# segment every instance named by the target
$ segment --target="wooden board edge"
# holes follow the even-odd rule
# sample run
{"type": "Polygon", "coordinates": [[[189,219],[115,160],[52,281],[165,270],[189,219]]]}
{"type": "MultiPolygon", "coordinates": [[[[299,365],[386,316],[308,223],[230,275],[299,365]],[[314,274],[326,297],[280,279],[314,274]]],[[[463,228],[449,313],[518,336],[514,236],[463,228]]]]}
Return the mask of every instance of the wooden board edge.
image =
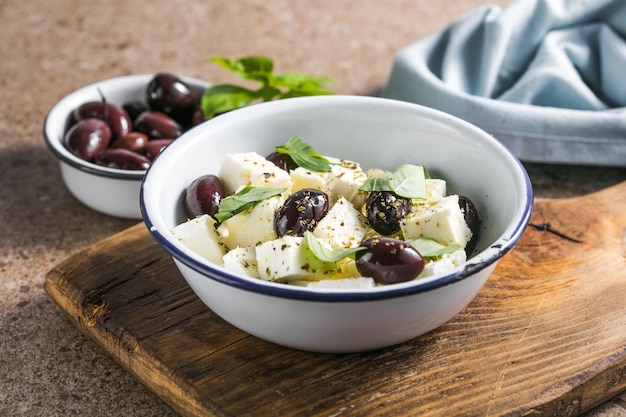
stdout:
{"type": "Polygon", "coordinates": [[[121,348],[120,344],[111,343],[102,332],[94,331],[98,320],[102,320],[102,315],[87,313],[82,309],[77,307],[83,305],[80,292],[67,281],[59,268],[54,268],[45,275],[44,289],[49,296],[83,334],[96,343],[112,360],[118,364],[180,415],[186,417],[204,416],[209,417],[221,417],[227,414],[215,405],[200,400],[202,397],[192,385],[176,379],[162,362],[151,360],[148,354],[142,350],[138,341],[131,342],[134,349],[121,348]],[[171,379],[163,378],[163,374],[168,375],[171,379]],[[67,300],[75,300],[74,305],[67,300]]]}
{"type": "Polygon", "coordinates": [[[583,381],[577,380],[560,382],[538,399],[537,404],[529,407],[523,411],[522,415],[569,416],[573,417],[581,415],[614,398],[626,390],[626,346],[612,356],[600,362],[586,373],[587,378],[583,381]]]}

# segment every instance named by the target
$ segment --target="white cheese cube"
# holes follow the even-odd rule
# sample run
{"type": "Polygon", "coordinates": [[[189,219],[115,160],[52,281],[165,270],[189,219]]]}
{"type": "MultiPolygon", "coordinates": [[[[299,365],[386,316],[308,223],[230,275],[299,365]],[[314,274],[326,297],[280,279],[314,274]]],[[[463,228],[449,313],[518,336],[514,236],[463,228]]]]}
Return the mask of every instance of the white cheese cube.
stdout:
{"type": "Polygon", "coordinates": [[[299,167],[291,171],[292,184],[292,192],[305,188],[312,188],[323,191],[328,194],[331,205],[341,196],[345,197],[348,201],[352,202],[356,208],[360,208],[364,203],[367,194],[358,190],[367,179],[367,175],[356,162],[326,157],[332,163],[330,172],[320,172],[312,171],[299,167]]]}
{"type": "Polygon", "coordinates": [[[257,278],[259,277],[257,268],[256,255],[256,251],[254,247],[238,247],[231,250],[223,256],[223,264],[225,268],[234,273],[257,278]]]}
{"type": "Polygon", "coordinates": [[[330,172],[323,172],[311,171],[301,167],[298,167],[291,171],[290,174],[292,181],[292,194],[301,189],[310,188],[322,191],[326,191],[326,184],[329,182],[330,172]]]}
{"type": "Polygon", "coordinates": [[[307,287],[311,288],[322,289],[351,289],[372,288],[375,286],[375,282],[372,278],[366,277],[360,277],[356,278],[328,279],[308,283],[307,287]]]}
{"type": "Polygon", "coordinates": [[[405,239],[423,237],[427,237],[438,241],[443,244],[448,245],[455,243],[465,247],[468,241],[471,237],[471,232],[464,219],[464,216],[459,206],[457,195],[451,195],[438,200],[427,202],[413,206],[413,211],[408,215],[400,223],[401,230],[405,239]]]}
{"type": "Polygon", "coordinates": [[[259,277],[266,280],[296,281],[298,280],[319,279],[327,275],[332,275],[336,272],[337,266],[335,263],[330,263],[324,262],[315,257],[308,249],[304,243],[304,237],[289,236],[287,235],[278,239],[267,241],[256,246],[256,255],[259,277]]]}
{"type": "Polygon", "coordinates": [[[435,275],[442,274],[450,270],[462,265],[466,262],[466,254],[464,249],[460,249],[448,254],[444,254],[438,259],[427,262],[423,270],[417,278],[422,278],[435,275]]]}
{"type": "Polygon", "coordinates": [[[362,240],[367,230],[366,218],[345,198],[342,195],[332,206],[324,217],[318,223],[313,233],[317,238],[327,240],[333,249],[341,248],[349,248],[358,246],[362,240]]]}
{"type": "Polygon", "coordinates": [[[229,195],[234,193],[243,187],[248,186],[271,188],[287,188],[288,192],[292,184],[291,178],[288,172],[279,168],[274,164],[262,156],[254,152],[246,153],[226,154],[218,175],[224,188],[225,193],[229,195]]]}
{"type": "Polygon", "coordinates": [[[373,178],[385,176],[389,175],[390,173],[389,171],[383,170],[379,168],[369,168],[367,171],[367,177],[369,178],[373,178]]]}
{"type": "Polygon", "coordinates": [[[427,199],[440,199],[446,196],[447,192],[447,185],[445,180],[439,179],[426,179],[425,184],[427,199]]]}
{"type": "Polygon", "coordinates": [[[222,258],[224,254],[224,250],[219,242],[219,238],[215,230],[215,220],[207,214],[191,219],[174,227],[173,232],[174,236],[189,249],[205,259],[220,265],[222,264],[222,258]]]}
{"type": "Polygon", "coordinates": [[[336,270],[323,276],[308,276],[303,279],[297,279],[288,281],[290,285],[307,286],[312,282],[317,282],[327,280],[336,280],[348,278],[363,278],[357,268],[355,260],[350,258],[345,258],[345,259],[338,261],[336,265],[336,270]]]}
{"type": "MultiPolygon", "coordinates": [[[[429,178],[425,179],[426,199],[439,199],[445,197],[447,193],[447,185],[445,180],[439,179],[433,179],[429,178]]],[[[390,175],[392,173],[376,168],[370,168],[367,172],[367,178],[373,178],[390,175]]],[[[418,204],[420,201],[420,199],[416,199],[418,204]]]]}
{"type": "Polygon", "coordinates": [[[274,221],[275,215],[285,199],[281,196],[274,196],[259,202],[251,208],[237,214],[220,224],[217,231],[222,243],[230,250],[239,246],[243,247],[254,246],[261,242],[278,238],[274,228],[274,221]]]}
{"type": "Polygon", "coordinates": [[[338,266],[340,271],[340,275],[343,277],[361,277],[361,273],[358,271],[355,260],[350,258],[346,258],[343,260],[338,262],[338,266]]]}
{"type": "Polygon", "coordinates": [[[331,168],[332,177],[329,186],[331,193],[331,200],[336,201],[340,196],[344,196],[348,200],[357,208],[361,208],[365,201],[367,193],[358,190],[364,184],[367,179],[365,172],[361,169],[359,165],[353,162],[342,160],[341,165],[333,165],[331,168]]]}

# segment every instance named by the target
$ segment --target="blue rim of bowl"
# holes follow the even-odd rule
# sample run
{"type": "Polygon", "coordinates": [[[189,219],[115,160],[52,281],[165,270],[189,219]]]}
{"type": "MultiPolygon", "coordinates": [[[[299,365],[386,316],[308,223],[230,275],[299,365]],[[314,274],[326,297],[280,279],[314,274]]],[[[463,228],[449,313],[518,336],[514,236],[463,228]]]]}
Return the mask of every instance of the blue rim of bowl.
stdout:
{"type": "MultiPolygon", "coordinates": [[[[149,73],[122,76],[101,80],[82,87],[70,93],[54,104],[45,117],[43,125],[43,134],[44,140],[49,150],[56,156],[58,160],[66,164],[83,172],[109,178],[134,181],[141,181],[147,172],[146,170],[127,170],[112,168],[101,166],[91,162],[85,161],[72,154],[63,144],[53,138],[49,137],[47,130],[50,119],[54,113],[66,103],[71,101],[82,93],[86,91],[99,89],[101,86],[122,81],[132,82],[133,81],[144,83],[146,86],[150,80],[155,74],[149,73]]],[[[194,78],[182,76],[181,78],[185,81],[200,85],[210,85],[205,81],[194,78]]],[[[68,119],[64,122],[67,126],[68,119]]]]}
{"type": "MultiPolygon", "coordinates": [[[[298,300],[324,302],[358,302],[396,298],[431,291],[465,279],[486,268],[498,261],[515,246],[526,229],[532,215],[534,195],[530,179],[523,165],[510,149],[493,137],[488,137],[506,153],[517,166],[523,177],[526,201],[516,225],[509,227],[510,233],[501,236],[489,246],[471,258],[463,265],[446,274],[402,283],[376,287],[377,290],[368,289],[356,290],[319,291],[308,288],[264,281],[257,278],[243,277],[234,274],[223,268],[216,268],[183,252],[159,232],[157,227],[150,219],[145,206],[144,194],[145,176],[140,191],[140,210],[145,225],[155,241],[170,255],[176,260],[209,279],[243,290],[270,296],[298,300]]],[[[474,129],[480,129],[458,118],[458,120],[474,129]]]]}

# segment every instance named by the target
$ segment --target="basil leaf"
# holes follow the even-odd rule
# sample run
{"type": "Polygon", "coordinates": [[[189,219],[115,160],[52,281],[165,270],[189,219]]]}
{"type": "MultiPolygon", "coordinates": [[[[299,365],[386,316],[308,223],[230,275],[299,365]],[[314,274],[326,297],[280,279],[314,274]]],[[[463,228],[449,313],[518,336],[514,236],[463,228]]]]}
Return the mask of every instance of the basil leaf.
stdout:
{"type": "Polygon", "coordinates": [[[238,59],[234,59],[222,57],[215,57],[209,60],[211,62],[217,64],[241,78],[249,80],[258,81],[264,83],[268,83],[272,77],[274,66],[273,62],[270,58],[263,56],[250,56],[238,59]]]}
{"type": "Polygon", "coordinates": [[[358,190],[369,192],[378,191],[393,191],[390,184],[390,180],[388,176],[381,176],[377,177],[368,178],[364,184],[358,190]]]}
{"type": "Polygon", "coordinates": [[[207,88],[203,94],[201,102],[201,107],[205,118],[209,119],[219,114],[249,105],[254,101],[260,98],[259,94],[255,91],[233,85],[223,84],[225,85],[217,85],[207,88]]]}
{"type": "Polygon", "coordinates": [[[334,249],[325,248],[311,232],[306,231],[304,236],[307,247],[315,257],[324,262],[337,262],[348,257],[361,250],[366,249],[363,247],[346,248],[334,249]]]}
{"type": "Polygon", "coordinates": [[[238,192],[220,200],[219,209],[215,216],[218,221],[222,222],[243,211],[254,206],[259,202],[273,196],[280,194],[286,190],[286,188],[278,188],[258,187],[246,186],[238,192]]]}
{"type": "Polygon", "coordinates": [[[278,89],[269,85],[264,85],[256,91],[259,97],[262,101],[270,101],[274,99],[281,94],[281,91],[278,89]]]}
{"type": "Polygon", "coordinates": [[[266,56],[249,56],[237,59],[222,57],[213,57],[208,61],[220,66],[243,79],[260,83],[260,87],[256,90],[233,86],[216,85],[208,89],[203,96],[202,103],[202,109],[205,119],[210,119],[218,114],[252,104],[255,100],[262,101],[268,101],[292,97],[334,94],[324,88],[323,84],[330,81],[330,78],[312,76],[296,73],[274,74],[274,62],[266,56]]]}
{"type": "Polygon", "coordinates": [[[412,198],[426,198],[425,177],[424,167],[408,164],[402,164],[392,174],[390,180],[390,184],[394,192],[401,197],[412,198]]]}
{"type": "Polygon", "coordinates": [[[289,155],[297,165],[306,169],[319,172],[328,172],[331,168],[330,162],[316,151],[313,147],[299,137],[294,136],[285,144],[276,147],[276,151],[283,154],[289,155]]]}
{"type": "Polygon", "coordinates": [[[387,191],[392,192],[401,197],[410,198],[427,198],[425,185],[426,173],[424,167],[410,164],[402,164],[393,173],[383,176],[368,178],[359,190],[368,192],[377,191],[387,191]]]}
{"type": "Polygon", "coordinates": [[[438,257],[444,254],[452,253],[462,248],[462,246],[456,243],[448,245],[444,245],[433,239],[421,237],[417,238],[408,239],[407,242],[409,244],[417,250],[423,257],[427,258],[431,258],[438,257]]]}
{"type": "Polygon", "coordinates": [[[324,84],[335,81],[331,78],[325,77],[318,77],[297,73],[284,73],[275,76],[272,81],[273,86],[284,87],[289,90],[280,96],[283,98],[300,96],[319,95],[325,95],[334,94],[324,88],[324,84]]]}

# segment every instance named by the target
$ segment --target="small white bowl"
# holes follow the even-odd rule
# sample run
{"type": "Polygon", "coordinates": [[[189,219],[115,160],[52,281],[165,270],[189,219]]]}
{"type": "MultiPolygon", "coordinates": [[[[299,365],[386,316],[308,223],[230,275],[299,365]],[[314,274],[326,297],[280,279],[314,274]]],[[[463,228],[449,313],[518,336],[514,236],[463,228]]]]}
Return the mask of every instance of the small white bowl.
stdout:
{"type": "MultiPolygon", "coordinates": [[[[145,102],[146,87],[155,74],[140,74],[118,77],[97,82],[81,88],[64,97],[52,107],[45,119],[43,133],[46,144],[59,161],[62,178],[67,188],[75,198],[92,209],[114,217],[133,219],[142,219],[139,204],[139,195],[142,180],[146,172],[145,170],[124,170],[101,166],[81,159],[68,150],[64,143],[64,136],[69,127],[72,112],[83,103],[90,101],[100,101],[103,95],[108,102],[120,106],[129,101],[139,100],[145,102]]],[[[207,82],[187,77],[181,77],[185,82],[198,87],[207,87],[207,82]]]]}
{"type": "Polygon", "coordinates": [[[235,326],[255,336],[289,347],[318,352],[356,352],[385,347],[409,340],[436,328],[453,317],[474,298],[494,269],[500,258],[514,246],[524,231],[532,211],[533,193],[527,173],[517,159],[499,142],[483,131],[459,119],[441,112],[405,102],[379,98],[350,96],[321,96],[290,99],[255,105],[220,116],[186,133],[164,151],[149,169],[142,186],[141,204],[144,221],[155,239],[173,258],[181,273],[201,300],[217,314],[235,326]],[[392,170],[403,162],[424,165],[434,177],[447,180],[450,193],[467,195],[474,201],[483,218],[476,254],[464,265],[445,274],[403,283],[358,290],[325,290],[285,285],[237,275],[205,260],[189,250],[174,237],[170,230],[185,218],[180,198],[187,185],[198,176],[217,172],[226,153],[255,151],[265,156],[294,135],[300,136],[322,154],[360,162],[364,168],[375,167],[392,170]]]}

